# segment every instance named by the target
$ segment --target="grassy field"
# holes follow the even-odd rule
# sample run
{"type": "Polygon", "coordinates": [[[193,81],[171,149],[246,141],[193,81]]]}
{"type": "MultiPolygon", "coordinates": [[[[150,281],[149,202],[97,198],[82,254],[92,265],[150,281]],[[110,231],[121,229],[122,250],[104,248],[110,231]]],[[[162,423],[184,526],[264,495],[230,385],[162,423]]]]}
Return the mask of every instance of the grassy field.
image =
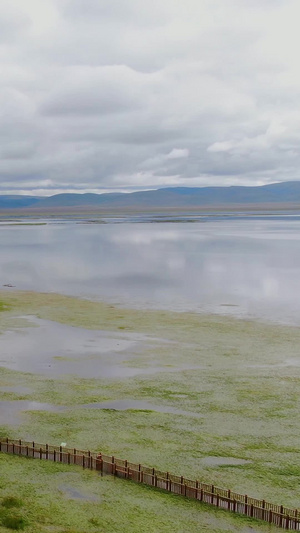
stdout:
{"type": "Polygon", "coordinates": [[[122,532],[127,533],[156,532],[175,533],[207,531],[213,533],[236,532],[247,533],[259,531],[272,533],[278,530],[269,526],[215,509],[202,504],[130,482],[110,477],[101,477],[94,472],[73,467],[23,458],[8,456],[1,454],[0,459],[1,478],[0,482],[0,533],[8,532],[9,529],[1,525],[9,520],[14,524],[22,524],[27,533],[46,533],[50,531],[54,533],[109,533],[122,532]]]}
{"type": "MultiPolygon", "coordinates": [[[[111,305],[51,294],[1,291],[0,296],[0,332],[23,335],[32,330],[25,316],[33,316],[78,328],[107,331],[111,337],[126,341],[130,338],[139,339],[132,350],[125,351],[119,365],[127,377],[111,377],[83,378],[75,373],[51,376],[7,368],[7,357],[2,355],[0,402],[34,401],[65,407],[59,412],[34,411],[30,409],[20,414],[17,424],[15,419],[8,420],[0,429],[1,435],[56,444],[66,442],[68,446],[102,451],[119,457],[208,482],[256,497],[293,507],[299,506],[300,358],[298,354],[300,332],[297,328],[205,315],[122,309],[111,305]],[[138,401],[151,403],[151,409],[136,408],[127,410],[92,408],[97,402],[138,401]],[[137,371],[128,376],[129,369],[137,371]]],[[[71,352],[66,358],[59,351],[52,357],[63,364],[76,361],[71,352]]],[[[96,364],[100,356],[95,349],[94,357],[83,353],[81,359],[90,365],[96,364]]],[[[199,531],[199,524],[185,529],[172,529],[172,531],[199,531]]],[[[166,495],[159,494],[156,506],[165,505],[166,495]]],[[[129,486],[137,496],[147,489],[129,486]]],[[[218,531],[218,526],[203,525],[202,530],[218,531]]],[[[123,483],[105,479],[108,484],[123,488],[123,483]]],[[[106,364],[113,361],[113,354],[105,354],[106,364]]],[[[191,502],[186,502],[187,508],[196,512],[191,502]]],[[[165,527],[154,531],[169,531],[165,527]]],[[[208,516],[216,516],[212,510],[208,516]]],[[[42,344],[38,349],[46,350],[42,344]]]]}

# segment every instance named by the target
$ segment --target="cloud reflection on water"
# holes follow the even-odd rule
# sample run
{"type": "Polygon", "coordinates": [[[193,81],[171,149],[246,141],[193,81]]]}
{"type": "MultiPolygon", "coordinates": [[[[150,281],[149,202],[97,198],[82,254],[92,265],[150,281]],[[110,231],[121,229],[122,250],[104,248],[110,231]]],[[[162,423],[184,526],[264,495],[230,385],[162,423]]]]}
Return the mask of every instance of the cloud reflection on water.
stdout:
{"type": "Polygon", "coordinates": [[[299,269],[300,265],[300,249],[297,245],[300,233],[300,220],[258,220],[254,218],[250,220],[212,220],[199,224],[187,223],[145,224],[68,224],[60,225],[0,227],[0,272],[2,283],[11,283],[22,289],[49,291],[112,301],[131,306],[152,307],[237,314],[241,316],[256,316],[283,322],[300,322],[300,305],[298,296],[300,291],[299,269]]]}

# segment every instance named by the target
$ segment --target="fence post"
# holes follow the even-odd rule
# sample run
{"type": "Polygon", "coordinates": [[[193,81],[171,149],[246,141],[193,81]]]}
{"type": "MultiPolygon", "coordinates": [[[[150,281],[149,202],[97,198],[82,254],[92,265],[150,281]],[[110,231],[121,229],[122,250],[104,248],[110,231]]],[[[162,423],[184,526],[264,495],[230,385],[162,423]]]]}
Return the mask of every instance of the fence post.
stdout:
{"type": "Polygon", "coordinates": [[[115,463],[115,459],[113,455],[111,459],[112,471],[112,475],[115,475],[116,473],[115,463]]]}
{"type": "Polygon", "coordinates": [[[89,449],[88,454],[88,459],[89,457],[88,464],[88,468],[93,469],[93,467],[91,459],[91,453],[89,449]]]}
{"type": "Polygon", "coordinates": [[[246,494],[245,497],[245,510],[246,511],[243,513],[247,515],[248,511],[248,503],[247,505],[248,500],[248,496],[246,494]]]}
{"type": "Polygon", "coordinates": [[[219,507],[219,494],[217,494],[217,507],[219,507]]]}
{"type": "Polygon", "coordinates": [[[262,519],[265,520],[265,500],[262,500],[262,507],[263,511],[262,515],[262,519]]]}
{"type": "Polygon", "coordinates": [[[53,457],[54,462],[56,462],[56,451],[54,448],[53,457]]]}
{"type": "Polygon", "coordinates": [[[155,468],[153,468],[152,471],[152,486],[155,486],[155,468]]]}
{"type": "Polygon", "coordinates": [[[82,464],[84,470],[85,467],[85,456],[83,453],[82,458],[82,464]]]}
{"type": "Polygon", "coordinates": [[[139,471],[138,478],[138,482],[141,482],[141,464],[139,464],[138,467],[138,473],[139,471]]]}
{"type": "Polygon", "coordinates": [[[198,499],[198,489],[199,483],[198,485],[198,480],[196,480],[196,488],[195,495],[195,499],[198,499]]]}
{"type": "Polygon", "coordinates": [[[200,495],[200,501],[203,501],[203,488],[201,488],[200,495]]]}
{"type": "Polygon", "coordinates": [[[47,443],[46,445],[46,460],[48,460],[49,456],[49,447],[47,443]]]}
{"type": "Polygon", "coordinates": [[[282,527],[283,523],[283,516],[284,515],[280,514],[279,526],[282,527]]]}
{"type": "Polygon", "coordinates": [[[68,463],[70,466],[70,452],[68,452],[68,463]]]}
{"type": "Polygon", "coordinates": [[[169,472],[167,472],[167,481],[168,485],[167,486],[167,490],[171,492],[171,480],[169,476],[169,472]]]}
{"type": "Polygon", "coordinates": [[[269,523],[272,523],[272,511],[270,508],[269,513],[269,523]]]}
{"type": "Polygon", "coordinates": [[[96,458],[96,470],[100,470],[102,473],[103,469],[103,464],[102,455],[103,454],[99,453],[96,458]]]}
{"type": "Polygon", "coordinates": [[[40,457],[38,458],[42,459],[42,449],[41,446],[39,451],[40,457]]]}
{"type": "Polygon", "coordinates": [[[228,510],[230,510],[231,500],[231,491],[229,488],[227,492],[228,502],[228,506],[227,504],[228,510]]]}
{"type": "Polygon", "coordinates": [[[181,481],[180,479],[181,487],[181,493],[183,496],[184,492],[184,489],[183,476],[181,476],[181,481]]]}
{"type": "Polygon", "coordinates": [[[23,440],[19,439],[19,455],[21,455],[21,451],[23,451],[21,449],[22,445],[22,441],[23,440]]]}
{"type": "Polygon", "coordinates": [[[211,504],[213,504],[214,498],[214,485],[212,485],[211,490],[211,494],[212,492],[211,497],[211,504]]]}
{"type": "Polygon", "coordinates": [[[286,517],[286,527],[287,531],[289,528],[289,524],[290,518],[288,514],[286,517]]]}

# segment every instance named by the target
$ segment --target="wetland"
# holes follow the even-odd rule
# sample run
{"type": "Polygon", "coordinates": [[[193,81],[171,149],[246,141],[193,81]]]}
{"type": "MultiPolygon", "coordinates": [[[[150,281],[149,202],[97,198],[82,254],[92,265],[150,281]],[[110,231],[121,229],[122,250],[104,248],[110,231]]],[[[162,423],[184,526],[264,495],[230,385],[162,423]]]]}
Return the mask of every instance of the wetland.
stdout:
{"type": "MultiPolygon", "coordinates": [[[[142,233],[141,224],[78,224],[71,231],[69,223],[3,229],[2,242],[6,241],[6,253],[1,255],[0,270],[3,281],[17,287],[3,287],[0,293],[0,429],[2,436],[53,443],[66,442],[68,446],[96,450],[203,481],[291,507],[299,507],[299,459],[300,337],[296,279],[293,274],[300,256],[295,246],[299,221],[254,221],[251,235],[249,221],[241,220],[241,227],[231,221],[221,227],[216,220],[205,228],[205,223],[164,226],[160,231],[156,223],[142,233]],[[77,230],[85,242],[83,253],[75,246],[77,230]],[[91,231],[91,242],[86,237],[86,230],[91,231]],[[15,233],[11,242],[7,237],[9,232],[15,233]],[[120,280],[120,270],[128,273],[120,280]]],[[[86,506],[91,498],[103,505],[102,496],[62,479],[58,483],[64,498],[86,506]]],[[[247,523],[238,524],[231,517],[224,520],[233,521],[228,531],[246,531],[247,523]]],[[[203,531],[222,531],[221,523],[208,526],[203,522],[203,531]]],[[[12,470],[22,467],[9,458],[12,470]]],[[[192,523],[189,531],[197,531],[192,523]]]]}

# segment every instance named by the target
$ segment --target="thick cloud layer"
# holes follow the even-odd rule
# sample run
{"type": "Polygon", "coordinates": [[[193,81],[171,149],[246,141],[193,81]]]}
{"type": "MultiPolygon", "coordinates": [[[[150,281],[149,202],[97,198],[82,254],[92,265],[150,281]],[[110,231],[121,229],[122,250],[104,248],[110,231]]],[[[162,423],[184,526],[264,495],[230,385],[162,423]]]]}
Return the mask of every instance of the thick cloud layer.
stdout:
{"type": "Polygon", "coordinates": [[[16,192],[42,194],[53,194],[60,191],[134,190],[176,185],[186,186],[243,184],[247,185],[299,179],[300,95],[299,31],[300,5],[298,0],[227,0],[98,0],[1,0],[0,12],[0,194],[16,192]]]}

